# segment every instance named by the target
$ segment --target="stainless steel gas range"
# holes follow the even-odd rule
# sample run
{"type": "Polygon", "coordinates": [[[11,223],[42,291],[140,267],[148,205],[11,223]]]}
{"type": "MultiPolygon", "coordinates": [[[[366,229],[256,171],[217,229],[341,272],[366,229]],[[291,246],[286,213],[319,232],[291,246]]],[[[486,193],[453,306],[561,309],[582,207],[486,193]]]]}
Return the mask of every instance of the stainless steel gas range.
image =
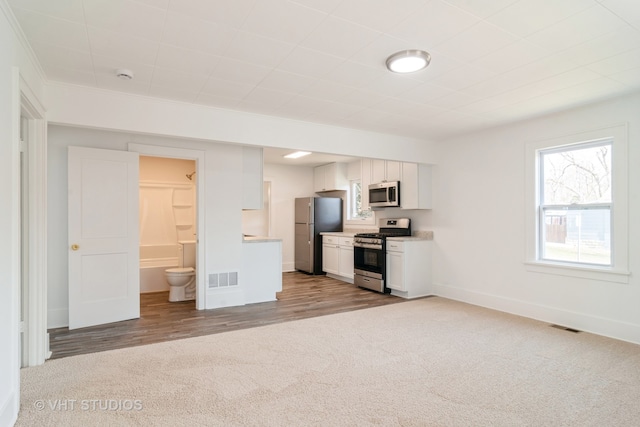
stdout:
{"type": "Polygon", "coordinates": [[[389,219],[379,219],[379,232],[375,233],[362,233],[354,235],[354,283],[358,286],[379,292],[388,293],[391,291],[386,286],[386,240],[388,237],[405,236],[411,236],[411,222],[409,218],[389,219]]]}

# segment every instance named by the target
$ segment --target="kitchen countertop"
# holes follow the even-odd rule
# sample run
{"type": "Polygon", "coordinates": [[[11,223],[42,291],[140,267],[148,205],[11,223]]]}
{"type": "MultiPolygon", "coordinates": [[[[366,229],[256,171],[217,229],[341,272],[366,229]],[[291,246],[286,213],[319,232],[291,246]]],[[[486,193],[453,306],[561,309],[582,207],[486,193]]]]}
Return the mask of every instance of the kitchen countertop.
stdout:
{"type": "Polygon", "coordinates": [[[399,236],[397,237],[387,237],[387,240],[392,241],[427,241],[434,240],[431,238],[424,237],[418,236],[399,236]]]}
{"type": "MultiPolygon", "coordinates": [[[[388,240],[402,241],[423,240],[433,240],[433,231],[423,231],[419,230],[419,231],[414,232],[412,236],[408,236],[388,237],[388,240]]],[[[321,232],[320,235],[331,235],[341,237],[352,237],[359,233],[351,232],[321,232]]],[[[374,232],[369,230],[368,230],[364,232],[374,232]]]]}
{"type": "Polygon", "coordinates": [[[333,235],[341,237],[352,237],[357,233],[349,232],[322,232],[319,234],[324,235],[333,235]]]}
{"type": "Polygon", "coordinates": [[[254,243],[275,242],[282,242],[282,238],[275,238],[263,236],[245,235],[243,235],[243,243],[254,243]]]}
{"type": "Polygon", "coordinates": [[[392,237],[388,237],[387,240],[399,241],[426,240],[433,240],[433,231],[417,231],[411,236],[404,236],[392,237]]]}

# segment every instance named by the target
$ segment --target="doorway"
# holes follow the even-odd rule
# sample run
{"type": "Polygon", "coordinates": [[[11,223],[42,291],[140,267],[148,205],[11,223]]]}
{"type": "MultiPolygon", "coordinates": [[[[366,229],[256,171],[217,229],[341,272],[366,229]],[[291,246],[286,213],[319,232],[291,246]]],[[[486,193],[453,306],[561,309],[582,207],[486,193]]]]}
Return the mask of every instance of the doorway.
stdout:
{"type": "Polygon", "coordinates": [[[20,118],[20,239],[21,243],[20,270],[20,285],[21,289],[20,294],[21,306],[20,315],[21,368],[29,365],[29,255],[29,175],[28,134],[28,121],[26,117],[22,116],[20,118]]]}
{"type": "Polygon", "coordinates": [[[35,95],[24,82],[16,69],[14,76],[16,87],[20,87],[20,121],[16,141],[19,146],[20,155],[16,166],[19,173],[18,177],[20,237],[20,293],[20,315],[19,319],[20,365],[24,367],[42,364],[51,354],[49,348],[49,335],[47,331],[47,258],[46,223],[47,173],[46,122],[44,118],[44,109],[35,95]]]}
{"type": "MultiPolygon", "coordinates": [[[[189,254],[193,253],[197,239],[196,215],[198,202],[196,191],[197,185],[196,160],[141,155],[139,159],[140,184],[139,211],[140,235],[140,293],[168,292],[170,288],[165,275],[166,269],[196,267],[194,259],[189,259],[189,254]]],[[[189,284],[187,294],[184,298],[189,301],[196,297],[191,290],[193,286],[189,284]]]]}
{"type": "Polygon", "coordinates": [[[204,310],[206,306],[206,300],[205,296],[206,292],[205,280],[205,241],[197,236],[205,236],[205,189],[206,181],[205,152],[200,150],[142,144],[136,143],[129,143],[128,150],[132,152],[136,152],[143,156],[157,157],[174,159],[191,160],[195,161],[195,168],[190,172],[195,172],[193,176],[195,183],[195,196],[197,203],[194,207],[195,212],[196,248],[196,310],[204,310]]]}

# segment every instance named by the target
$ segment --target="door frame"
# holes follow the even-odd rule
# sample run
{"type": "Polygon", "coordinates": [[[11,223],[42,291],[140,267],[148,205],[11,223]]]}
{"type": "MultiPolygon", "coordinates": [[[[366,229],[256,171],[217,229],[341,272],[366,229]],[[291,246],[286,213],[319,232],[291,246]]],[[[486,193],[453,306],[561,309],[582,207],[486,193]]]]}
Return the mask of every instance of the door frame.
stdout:
{"type": "Polygon", "coordinates": [[[195,174],[196,192],[196,246],[197,250],[196,273],[196,309],[200,310],[204,310],[206,301],[205,264],[205,216],[205,157],[205,151],[200,150],[132,143],[128,143],[128,151],[136,152],[142,155],[158,157],[193,160],[196,162],[195,174]]]}
{"type": "Polygon", "coordinates": [[[26,285],[27,310],[25,322],[27,341],[27,360],[23,360],[23,366],[34,366],[42,364],[51,356],[49,345],[49,335],[47,331],[47,178],[47,123],[45,117],[45,109],[22,76],[19,76],[20,104],[20,115],[27,119],[28,155],[28,173],[27,182],[22,184],[28,186],[28,220],[27,227],[29,231],[27,242],[20,243],[27,246],[26,251],[28,270],[26,285]]]}

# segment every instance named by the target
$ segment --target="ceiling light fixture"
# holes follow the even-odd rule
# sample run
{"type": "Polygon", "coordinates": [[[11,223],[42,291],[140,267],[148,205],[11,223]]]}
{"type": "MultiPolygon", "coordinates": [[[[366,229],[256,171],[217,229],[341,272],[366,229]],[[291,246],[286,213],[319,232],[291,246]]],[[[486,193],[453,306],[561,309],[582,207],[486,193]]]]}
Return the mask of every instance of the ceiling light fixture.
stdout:
{"type": "Polygon", "coordinates": [[[311,154],[311,152],[302,151],[298,151],[282,156],[285,158],[295,159],[311,154]]]}
{"type": "Polygon", "coordinates": [[[121,68],[116,70],[116,76],[121,79],[124,80],[132,80],[133,78],[133,73],[130,69],[121,68]]]}
{"type": "Polygon", "coordinates": [[[394,53],[386,61],[386,66],[390,71],[398,73],[410,73],[418,71],[425,68],[429,65],[431,58],[430,53],[420,50],[405,50],[394,53]]]}

